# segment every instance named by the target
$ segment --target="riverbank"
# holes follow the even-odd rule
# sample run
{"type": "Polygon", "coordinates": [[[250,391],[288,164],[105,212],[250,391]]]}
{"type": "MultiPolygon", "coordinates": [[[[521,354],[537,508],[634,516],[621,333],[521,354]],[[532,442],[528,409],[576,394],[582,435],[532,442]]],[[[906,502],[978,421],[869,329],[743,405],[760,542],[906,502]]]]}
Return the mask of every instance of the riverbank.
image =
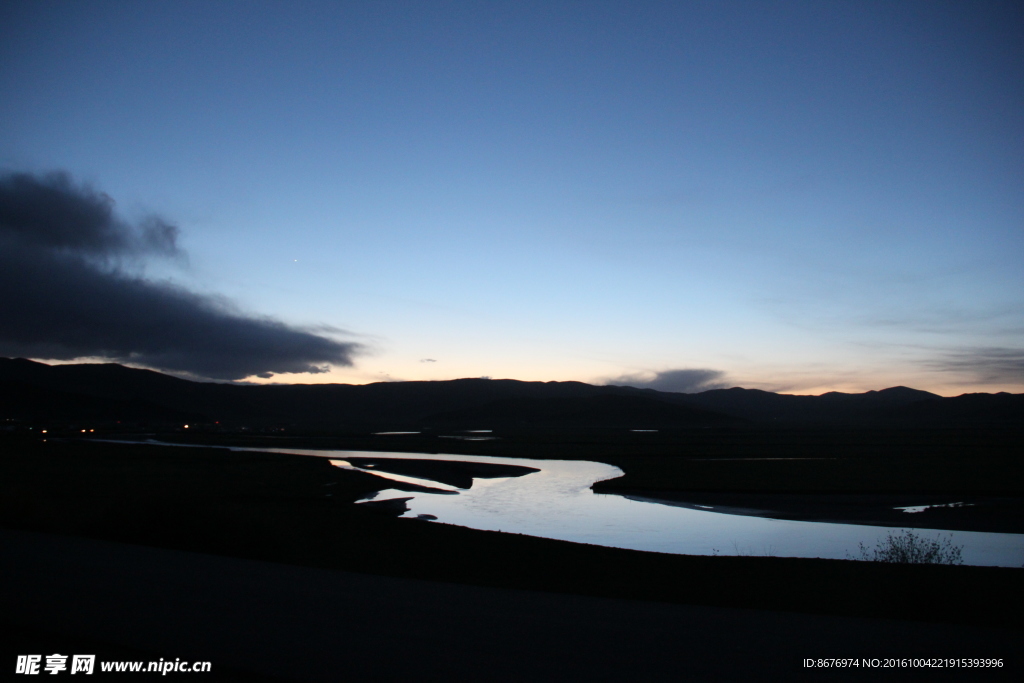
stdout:
{"type": "Polygon", "coordinates": [[[323,459],[265,453],[110,444],[23,441],[4,445],[0,527],[83,537],[304,566],[496,587],[687,604],[1024,628],[1024,599],[1019,590],[1020,570],[985,567],[920,566],[762,557],[695,557],[631,551],[469,529],[377,514],[350,503],[370,491],[402,486],[367,473],[339,470],[323,459]]]}

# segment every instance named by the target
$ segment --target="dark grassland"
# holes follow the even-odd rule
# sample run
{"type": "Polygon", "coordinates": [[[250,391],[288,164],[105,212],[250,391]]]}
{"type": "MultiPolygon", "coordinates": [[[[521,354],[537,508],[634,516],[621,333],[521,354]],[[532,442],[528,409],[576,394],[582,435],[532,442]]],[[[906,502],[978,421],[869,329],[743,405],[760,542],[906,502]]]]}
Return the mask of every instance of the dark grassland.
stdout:
{"type": "MultiPolygon", "coordinates": [[[[391,517],[350,504],[364,493],[401,486],[368,473],[339,470],[321,458],[200,448],[181,448],[7,437],[0,442],[0,526],[365,573],[600,596],[841,615],[883,617],[1024,628],[1024,591],[1019,590],[1023,570],[987,567],[894,565],[843,561],[778,558],[680,556],[605,548],[391,517]]],[[[297,438],[232,437],[209,434],[188,435],[190,440],[247,446],[456,453],[563,459],[586,458],[616,464],[626,472],[624,479],[602,484],[604,490],[851,492],[918,491],[1021,496],[1024,483],[1019,432],[924,431],[888,432],[712,430],[649,434],[609,434],[593,430],[574,434],[506,433],[501,440],[468,442],[434,436],[297,438]],[[768,457],[801,458],[797,460],[726,460],[768,457]]]]}

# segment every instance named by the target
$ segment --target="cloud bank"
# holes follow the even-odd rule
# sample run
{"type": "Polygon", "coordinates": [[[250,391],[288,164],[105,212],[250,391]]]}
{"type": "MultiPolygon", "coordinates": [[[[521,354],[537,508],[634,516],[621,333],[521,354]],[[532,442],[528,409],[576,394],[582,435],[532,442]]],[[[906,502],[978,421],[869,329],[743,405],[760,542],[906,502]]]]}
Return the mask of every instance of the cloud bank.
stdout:
{"type": "Polygon", "coordinates": [[[178,228],[155,216],[131,225],[116,215],[111,197],[76,183],[63,172],[40,176],[14,172],[0,177],[0,355],[67,360],[86,357],[100,357],[209,378],[232,380],[255,375],[267,377],[275,373],[323,372],[328,365],[351,366],[360,345],[336,340],[263,317],[242,314],[223,298],[198,294],[170,284],[151,281],[130,272],[130,266],[155,257],[184,257],[177,245],[178,228]]]}
{"type": "Polygon", "coordinates": [[[694,393],[714,389],[725,388],[726,384],[721,381],[725,375],[723,371],[708,369],[674,369],[655,373],[653,376],[631,375],[624,375],[607,381],[606,384],[631,386],[639,388],[655,389],[659,391],[683,393],[694,393]]]}

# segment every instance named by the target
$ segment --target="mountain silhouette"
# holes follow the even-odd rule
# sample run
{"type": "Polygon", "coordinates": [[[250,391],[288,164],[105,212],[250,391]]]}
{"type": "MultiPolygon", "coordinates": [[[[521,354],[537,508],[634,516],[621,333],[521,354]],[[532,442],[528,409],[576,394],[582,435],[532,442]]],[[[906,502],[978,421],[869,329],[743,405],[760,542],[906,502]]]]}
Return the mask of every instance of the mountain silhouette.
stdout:
{"type": "Polygon", "coordinates": [[[186,423],[203,419],[200,414],[172,409],[144,400],[121,400],[59,390],[13,381],[0,381],[0,418],[33,422],[56,420],[64,422],[87,421],[141,423],[186,423]]]}
{"type": "Polygon", "coordinates": [[[302,429],[349,430],[402,429],[574,428],[585,427],[648,429],[761,426],[1016,427],[1024,426],[1024,394],[968,394],[950,399],[902,386],[856,394],[831,392],[818,396],[785,395],[754,389],[732,388],[685,394],[618,386],[599,386],[576,382],[526,382],[514,380],[462,379],[443,381],[388,382],[363,385],[330,384],[308,385],[252,385],[190,381],[151,371],[110,364],[48,365],[24,359],[0,359],[0,418],[28,420],[98,419],[156,423],[218,422],[224,425],[259,427],[287,425],[302,429]]]}
{"type": "Polygon", "coordinates": [[[857,424],[885,421],[892,417],[895,409],[912,404],[922,404],[944,400],[938,395],[905,387],[894,387],[887,389],[857,394],[830,392],[817,396],[779,394],[760,390],[737,388],[711,390],[695,394],[676,394],[674,400],[757,422],[792,425],[819,424],[857,424]]]}
{"type": "Polygon", "coordinates": [[[600,394],[592,396],[572,397],[518,397],[501,399],[473,408],[436,414],[426,418],[428,423],[451,428],[469,429],[481,425],[490,427],[559,426],[575,427],[596,425],[632,429],[649,429],[679,427],[735,426],[746,422],[746,420],[699,408],[644,396],[607,394],[600,394]]]}

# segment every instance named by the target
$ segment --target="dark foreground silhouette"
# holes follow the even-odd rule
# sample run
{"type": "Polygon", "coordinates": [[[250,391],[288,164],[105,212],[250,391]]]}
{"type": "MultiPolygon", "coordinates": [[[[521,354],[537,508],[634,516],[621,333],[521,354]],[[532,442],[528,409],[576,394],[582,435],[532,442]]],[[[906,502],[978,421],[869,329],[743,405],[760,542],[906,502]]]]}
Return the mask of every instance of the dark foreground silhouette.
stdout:
{"type": "MultiPolygon", "coordinates": [[[[475,478],[526,473],[473,465],[360,457],[361,471],[340,470],[319,457],[94,442],[86,437],[171,440],[185,443],[600,460],[621,467],[626,476],[594,485],[596,490],[681,504],[730,505],[790,518],[824,518],[845,500],[847,521],[878,521],[868,501],[913,495],[915,503],[975,502],[971,507],[937,508],[924,513],[937,527],[1020,532],[1024,477],[1024,436],[1019,395],[972,395],[948,399],[904,388],[862,394],[795,397],[738,389],[686,395],[579,384],[476,380],[368,385],[254,387],[194,382],[114,365],[51,366],[0,358],[0,569],[0,631],[17,647],[101,648],[113,659],[194,656],[203,652],[225,664],[211,680],[245,680],[252,672],[301,680],[367,679],[616,680],[793,678],[801,673],[801,657],[870,656],[1007,657],[1024,624],[1020,569],[749,557],[694,557],[619,550],[398,518],[403,502],[353,505],[358,498],[383,489],[421,490],[370,474],[374,468],[464,488],[475,478]]],[[[985,674],[992,679],[1017,671],[1009,666],[985,674]]],[[[813,671],[814,681],[842,674],[813,671]]]]}
{"type": "Polygon", "coordinates": [[[0,529],[0,550],[6,569],[0,591],[6,615],[23,617],[5,662],[24,652],[96,653],[101,660],[156,661],[159,657],[212,662],[212,675],[202,674],[202,680],[247,680],[250,672],[298,681],[583,681],[918,680],[1019,680],[1019,631],[946,624],[867,619],[604,598],[373,575],[0,529]],[[976,671],[881,668],[895,659],[940,657],[1001,658],[1002,667],[976,671]],[[804,668],[803,659],[830,656],[857,657],[858,668],[835,671],[804,668]]]}
{"type": "Polygon", "coordinates": [[[1020,570],[982,567],[889,565],[864,562],[745,557],[693,557],[621,550],[395,518],[393,510],[371,510],[352,502],[369,492],[406,485],[365,472],[336,469],[325,458],[193,448],[6,438],[0,459],[0,527],[45,535],[5,535],[0,621],[11,634],[35,634],[41,642],[93,644],[162,656],[216,659],[228,667],[226,678],[249,671],[304,680],[334,680],[340,665],[371,681],[418,675],[423,679],[554,680],[584,674],[600,681],[626,678],[722,680],[800,675],[800,656],[1005,656],[1024,625],[1024,594],[1019,590],[1020,570]],[[142,546],[187,553],[171,556],[142,550],[142,546]],[[511,590],[541,591],[536,594],[506,594],[511,590]],[[74,538],[129,544],[112,546],[74,538]]]}
{"type": "Polygon", "coordinates": [[[646,553],[475,530],[375,514],[351,503],[368,492],[407,485],[359,471],[340,470],[321,458],[277,454],[80,442],[28,442],[4,444],[0,522],[7,527],[275,561],[392,575],[625,598],[865,616],[906,618],[1020,627],[1024,595],[1008,588],[1020,580],[1018,570],[985,567],[887,566],[859,562],[747,557],[701,557],[646,553]],[[960,596],[936,601],[935,595],[960,596]]]}

